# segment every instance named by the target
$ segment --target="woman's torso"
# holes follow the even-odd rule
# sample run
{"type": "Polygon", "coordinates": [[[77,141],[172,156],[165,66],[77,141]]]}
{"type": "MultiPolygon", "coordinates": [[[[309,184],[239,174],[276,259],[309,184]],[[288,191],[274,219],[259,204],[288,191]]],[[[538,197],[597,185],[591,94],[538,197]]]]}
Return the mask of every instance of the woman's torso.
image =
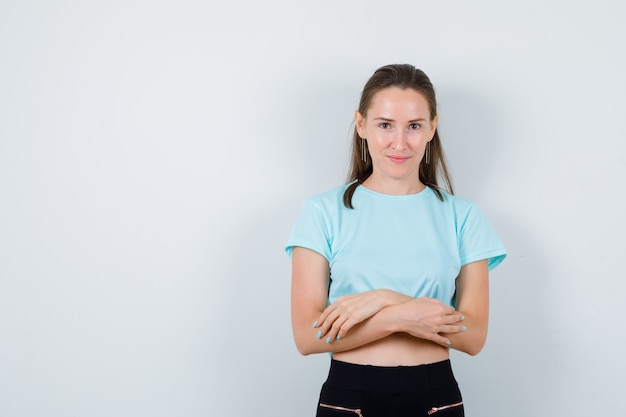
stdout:
{"type": "Polygon", "coordinates": [[[449,359],[449,353],[448,349],[427,340],[419,339],[403,333],[396,333],[380,340],[349,351],[334,353],[332,358],[345,362],[367,365],[384,366],[409,366],[433,363],[449,359]]]}
{"type": "MultiPolygon", "coordinates": [[[[417,194],[402,197],[378,194],[360,186],[353,199],[354,210],[341,210],[334,226],[332,246],[330,302],[342,295],[382,288],[386,288],[414,297],[426,296],[440,299],[447,304],[451,303],[455,288],[455,279],[460,269],[457,241],[457,232],[451,211],[428,188],[417,194]]],[[[377,341],[346,352],[334,353],[333,358],[346,362],[382,366],[407,366],[438,362],[449,358],[448,349],[437,344],[399,332],[377,341]]]]}
{"type": "MultiPolygon", "coordinates": [[[[442,202],[430,187],[414,195],[396,196],[380,194],[361,186],[356,189],[352,202],[355,209],[348,209],[343,204],[344,186],[313,197],[306,201],[287,248],[303,246],[322,254],[329,263],[331,279],[327,302],[332,303],[340,296],[385,288],[416,298],[427,296],[438,299],[446,305],[454,305],[455,281],[463,264],[493,256],[492,265],[497,265],[505,255],[502,245],[490,226],[472,203],[446,193],[442,202]]],[[[347,362],[385,366],[416,365],[448,359],[448,349],[434,343],[402,334],[396,334],[350,351],[333,354],[335,359],[347,362]]]]}

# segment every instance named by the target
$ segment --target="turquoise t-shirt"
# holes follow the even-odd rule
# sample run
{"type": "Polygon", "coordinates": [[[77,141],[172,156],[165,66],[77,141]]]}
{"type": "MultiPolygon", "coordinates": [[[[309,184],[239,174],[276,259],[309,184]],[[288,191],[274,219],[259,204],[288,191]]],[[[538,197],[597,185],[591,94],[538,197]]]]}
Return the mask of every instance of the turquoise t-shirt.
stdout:
{"type": "Polygon", "coordinates": [[[454,305],[455,281],[463,265],[479,260],[488,259],[489,270],[495,268],[506,257],[506,251],[496,233],[477,206],[467,200],[445,193],[443,203],[428,186],[418,194],[396,196],[377,193],[362,186],[357,187],[352,200],[354,210],[344,207],[342,198],[347,184],[305,200],[285,249],[290,256],[295,245],[316,251],[326,258],[330,267],[329,305],[340,296],[377,289],[390,289],[416,298],[426,296],[438,299],[448,305],[454,305]]]}

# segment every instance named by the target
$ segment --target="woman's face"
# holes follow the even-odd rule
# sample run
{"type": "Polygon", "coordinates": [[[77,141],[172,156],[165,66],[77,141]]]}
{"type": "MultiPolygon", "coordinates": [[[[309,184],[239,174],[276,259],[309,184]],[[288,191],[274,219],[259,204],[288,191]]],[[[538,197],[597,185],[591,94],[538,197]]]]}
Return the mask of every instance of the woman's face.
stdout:
{"type": "Polygon", "coordinates": [[[419,166],[424,154],[427,143],[433,138],[438,120],[438,115],[431,121],[429,105],[422,94],[410,88],[402,89],[395,87],[391,87],[382,90],[375,94],[365,117],[357,111],[355,117],[356,126],[359,136],[366,139],[373,166],[373,172],[367,182],[376,187],[379,191],[391,193],[398,192],[415,192],[421,189],[422,185],[419,179],[419,166]]]}

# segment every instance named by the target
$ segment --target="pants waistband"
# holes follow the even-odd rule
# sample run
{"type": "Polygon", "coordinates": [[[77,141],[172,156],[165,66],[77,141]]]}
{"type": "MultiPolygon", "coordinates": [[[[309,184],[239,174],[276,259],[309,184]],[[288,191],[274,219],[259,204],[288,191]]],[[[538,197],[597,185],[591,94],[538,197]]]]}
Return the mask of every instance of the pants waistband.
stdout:
{"type": "Polygon", "coordinates": [[[449,360],[429,364],[413,366],[398,366],[386,367],[355,364],[339,361],[332,359],[329,373],[326,383],[334,387],[357,391],[386,392],[407,392],[427,390],[448,386],[456,383],[449,360]]]}

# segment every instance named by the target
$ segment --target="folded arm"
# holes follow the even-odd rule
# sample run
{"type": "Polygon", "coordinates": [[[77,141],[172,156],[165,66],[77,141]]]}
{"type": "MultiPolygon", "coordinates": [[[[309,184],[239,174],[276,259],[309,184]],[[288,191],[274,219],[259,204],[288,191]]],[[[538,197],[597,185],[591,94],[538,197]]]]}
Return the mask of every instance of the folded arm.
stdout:
{"type": "Polygon", "coordinates": [[[375,318],[371,316],[381,310],[372,304],[369,308],[370,313],[363,313],[364,317],[369,314],[369,319],[352,329],[350,337],[346,337],[342,340],[335,340],[340,327],[337,312],[324,314],[327,307],[329,279],[329,268],[327,260],[319,253],[300,247],[294,247],[292,255],[292,274],[291,305],[292,327],[295,341],[298,351],[304,355],[325,352],[337,352],[350,350],[385,337],[392,333],[390,324],[383,314],[375,318]]]}
{"type": "Polygon", "coordinates": [[[446,346],[452,344],[448,336],[462,331],[461,314],[435,299],[423,297],[417,299],[389,290],[375,290],[341,297],[328,307],[327,300],[329,280],[329,268],[327,260],[319,253],[300,247],[295,247],[292,254],[292,327],[297,348],[303,355],[325,352],[340,352],[350,350],[378,340],[397,332],[402,332],[446,346]]]}
{"type": "Polygon", "coordinates": [[[448,337],[451,342],[450,347],[472,355],[478,354],[482,349],[486,341],[488,327],[489,303],[488,261],[484,259],[463,266],[456,280],[456,288],[457,310],[464,315],[463,325],[467,329],[459,333],[451,334],[442,333],[442,336],[448,337]]]}

